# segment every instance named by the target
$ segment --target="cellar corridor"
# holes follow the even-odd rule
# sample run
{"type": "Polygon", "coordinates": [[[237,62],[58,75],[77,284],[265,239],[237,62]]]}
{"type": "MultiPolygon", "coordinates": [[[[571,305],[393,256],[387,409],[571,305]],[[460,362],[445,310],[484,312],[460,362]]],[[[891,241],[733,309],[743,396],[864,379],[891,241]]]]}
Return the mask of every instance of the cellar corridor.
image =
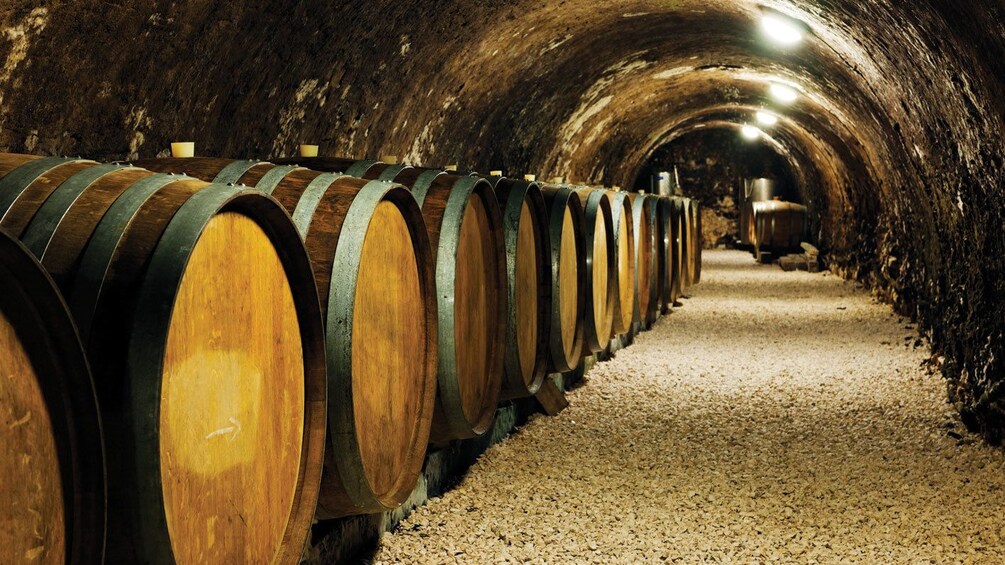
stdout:
{"type": "Polygon", "coordinates": [[[703,559],[707,562],[930,562],[1000,563],[1005,557],[1005,468],[1000,453],[966,431],[945,398],[944,381],[924,368],[929,352],[914,326],[871,298],[869,293],[830,274],[783,273],[775,266],[754,265],[747,253],[714,250],[705,254],[703,281],[688,301],[610,361],[597,365],[587,376],[587,384],[570,394],[571,406],[556,418],[538,417],[504,442],[490,449],[456,489],[420,508],[393,533],[385,536],[374,562],[649,562],[703,559]]]}
{"type": "Polygon", "coordinates": [[[1005,563],[1005,0],[517,0],[221,1],[207,0],[3,0],[0,4],[0,447],[0,565],[7,563],[403,563],[754,562],[1005,563]]]}

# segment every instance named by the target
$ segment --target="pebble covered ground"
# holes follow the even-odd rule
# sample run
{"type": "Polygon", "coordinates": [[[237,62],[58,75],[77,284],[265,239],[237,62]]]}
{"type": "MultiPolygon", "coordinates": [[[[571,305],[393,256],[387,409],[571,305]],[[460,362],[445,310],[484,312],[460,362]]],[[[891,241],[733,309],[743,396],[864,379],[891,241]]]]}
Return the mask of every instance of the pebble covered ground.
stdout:
{"type": "Polygon", "coordinates": [[[784,273],[775,266],[755,265],[749,254],[733,251],[706,252],[703,281],[688,301],[610,361],[594,367],[584,386],[570,393],[571,406],[556,418],[538,417],[481,458],[458,487],[420,509],[384,539],[376,563],[544,563],[729,562],[1005,563],[1005,454],[966,432],[946,400],[943,379],[924,368],[929,353],[914,327],[861,289],[830,274],[784,273]]]}

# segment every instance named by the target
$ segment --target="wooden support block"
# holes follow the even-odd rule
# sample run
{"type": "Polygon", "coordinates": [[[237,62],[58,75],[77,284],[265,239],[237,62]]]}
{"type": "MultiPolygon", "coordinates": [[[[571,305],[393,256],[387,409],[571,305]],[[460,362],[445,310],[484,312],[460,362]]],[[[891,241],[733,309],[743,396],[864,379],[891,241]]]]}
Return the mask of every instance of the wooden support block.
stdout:
{"type": "Polygon", "coordinates": [[[545,379],[541,387],[535,396],[537,401],[545,413],[550,416],[555,416],[569,406],[569,403],[565,396],[564,392],[559,388],[553,379],[549,377],[545,379]]]}

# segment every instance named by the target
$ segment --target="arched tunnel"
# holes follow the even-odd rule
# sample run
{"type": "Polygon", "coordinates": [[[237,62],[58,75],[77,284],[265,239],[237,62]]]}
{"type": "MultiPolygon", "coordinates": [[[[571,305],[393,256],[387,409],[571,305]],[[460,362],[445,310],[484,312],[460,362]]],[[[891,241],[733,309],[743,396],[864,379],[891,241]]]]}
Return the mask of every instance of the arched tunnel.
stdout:
{"type": "MultiPolygon", "coordinates": [[[[103,162],[167,157],[171,141],[194,140],[202,156],[272,159],[295,156],[299,143],[317,143],[323,154],[358,159],[395,155],[403,162],[431,165],[455,164],[463,170],[563,178],[569,183],[647,189],[653,168],[689,159],[703,171],[706,157],[754,162],[757,175],[783,174],[808,212],[808,236],[830,272],[869,292],[912,323],[931,348],[925,355],[946,405],[990,452],[989,464],[1002,465],[997,446],[1005,433],[1005,297],[1005,26],[1005,2],[991,1],[706,0],[595,2],[583,1],[299,2],[264,0],[228,3],[199,0],[142,0],[126,3],[6,0],[0,11],[0,147],[7,152],[49,156],[78,155],[103,162]],[[761,26],[768,16],[799,27],[803,39],[793,46],[774,43],[761,26]],[[761,111],[775,115],[778,123],[761,126],[759,141],[743,142],[740,132],[761,111]],[[789,89],[792,100],[779,100],[772,89],[789,89]]],[[[330,548],[364,523],[316,529],[314,559],[344,555],[330,548]]],[[[687,195],[706,203],[706,215],[729,191],[712,192],[712,173],[681,185],[687,195]]],[[[414,560],[478,562],[489,557],[456,554],[414,560]]],[[[728,355],[730,336],[721,336],[723,355],[728,355]]]]}

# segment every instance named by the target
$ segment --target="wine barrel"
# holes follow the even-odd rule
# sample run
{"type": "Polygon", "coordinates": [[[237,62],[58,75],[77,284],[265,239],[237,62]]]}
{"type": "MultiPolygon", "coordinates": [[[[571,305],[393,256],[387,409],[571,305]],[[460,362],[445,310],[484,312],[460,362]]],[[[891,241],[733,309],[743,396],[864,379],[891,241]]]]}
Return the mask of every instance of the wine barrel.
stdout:
{"type": "Polygon", "coordinates": [[[671,197],[659,197],[658,215],[661,231],[661,242],[665,247],[660,251],[665,264],[665,269],[660,273],[662,288],[660,307],[663,313],[667,313],[676,305],[678,300],[682,295],[682,276],[684,256],[684,251],[682,233],[682,217],[681,210],[676,199],[671,197]]]}
{"type": "Polygon", "coordinates": [[[631,199],[633,210],[635,245],[635,263],[636,267],[633,281],[637,298],[635,310],[633,314],[633,323],[640,329],[648,329],[656,321],[659,309],[658,258],[657,200],[653,197],[643,194],[631,194],[631,199]]]}
{"type": "Polygon", "coordinates": [[[673,197],[678,226],[678,240],[676,249],[680,251],[678,276],[680,296],[685,296],[692,286],[691,269],[692,224],[688,210],[687,199],[683,197],[673,197]]]}
{"type": "Polygon", "coordinates": [[[94,372],[108,456],[109,512],[108,553],[109,561],[150,562],[297,562],[314,516],[324,450],[326,382],[322,319],[308,255],[291,219],[276,201],[257,191],[146,171],[132,166],[0,154],[0,201],[10,204],[2,217],[28,219],[22,238],[66,294],[94,372]],[[59,183],[63,167],[82,167],[59,183]],[[32,196],[52,186],[45,200],[32,196]]]}
{"type": "Polygon", "coordinates": [[[702,258],[705,241],[702,223],[703,216],[700,202],[695,201],[695,227],[697,244],[695,252],[695,272],[693,281],[695,285],[699,284],[701,280],[702,262],[702,258]]]}
{"type": "Polygon", "coordinates": [[[618,282],[616,244],[613,229],[613,209],[610,196],[604,189],[580,188],[576,189],[584,203],[585,228],[587,263],[587,302],[585,332],[585,345],[589,354],[606,350],[614,333],[614,316],[618,295],[617,280],[618,282]]]}
{"type": "Polygon", "coordinates": [[[531,396],[540,389],[547,371],[552,289],[550,251],[548,232],[548,213],[540,186],[536,183],[500,177],[486,177],[487,181],[492,184],[499,204],[503,211],[508,282],[508,307],[504,358],[505,376],[501,396],[502,400],[531,396]]]}
{"type": "MultiPolygon", "coordinates": [[[[430,441],[437,442],[482,436],[491,427],[502,388],[507,302],[506,253],[502,216],[491,184],[478,177],[447,174],[438,169],[425,169],[403,165],[387,166],[378,173],[371,162],[358,162],[349,168],[355,174],[399,183],[410,188],[421,208],[429,235],[435,267],[439,317],[438,346],[438,393],[430,441]]],[[[304,160],[308,166],[325,169],[324,159],[304,160]]]]}
{"type": "Polygon", "coordinates": [[[666,196],[652,195],[653,206],[655,210],[656,222],[656,251],[655,268],[657,272],[656,284],[657,308],[659,314],[665,314],[672,305],[673,259],[673,204],[666,196]]]}
{"type": "Polygon", "coordinates": [[[687,283],[687,288],[690,289],[696,284],[697,272],[698,251],[700,247],[700,234],[697,223],[698,222],[697,203],[694,199],[688,198],[683,198],[682,203],[684,208],[684,212],[687,224],[686,275],[683,280],[687,283]]]}
{"type": "Polygon", "coordinates": [[[0,563],[25,562],[98,564],[103,562],[105,526],[105,473],[100,421],[91,375],[74,323],[63,300],[52,281],[25,247],[0,229],[0,375],[4,376],[0,390],[0,434],[5,453],[0,459],[0,491],[5,499],[0,511],[0,563]]]}
{"type": "Polygon", "coordinates": [[[420,204],[430,236],[436,267],[436,284],[440,316],[438,409],[434,417],[432,440],[441,441],[481,436],[489,430],[494,417],[502,385],[504,348],[501,337],[505,335],[507,303],[506,257],[502,218],[492,186],[483,179],[446,174],[435,170],[423,171],[405,168],[393,180],[410,187],[420,204]]]}
{"type": "Polygon", "coordinates": [[[617,297],[613,314],[614,323],[613,330],[616,335],[628,334],[632,328],[638,306],[635,281],[636,268],[634,214],[629,193],[621,191],[608,191],[612,207],[613,230],[615,245],[617,284],[617,297]]]}
{"type": "Polygon", "coordinates": [[[325,318],[328,355],[329,445],[317,514],[321,519],[392,510],[405,501],[418,481],[428,444],[436,390],[436,306],[432,256],[421,212],[408,188],[388,182],[364,180],[336,173],[325,173],[295,166],[282,166],[264,162],[206,158],[144,160],[136,163],[157,171],[188,171],[210,181],[231,174],[231,179],[272,194],[292,216],[311,256],[325,318]]]}
{"type": "Polygon", "coordinates": [[[751,203],[753,218],[752,223],[754,227],[753,242],[757,256],[764,252],[782,252],[799,247],[805,231],[806,215],[806,207],[795,203],[779,201],[765,201],[751,203]]]}
{"type": "Polygon", "coordinates": [[[587,285],[585,218],[580,197],[574,190],[566,186],[548,185],[543,188],[544,199],[549,213],[549,230],[551,277],[550,329],[549,334],[549,372],[566,372],[574,370],[578,365],[584,353],[585,327],[585,314],[588,300],[587,285]]]}

